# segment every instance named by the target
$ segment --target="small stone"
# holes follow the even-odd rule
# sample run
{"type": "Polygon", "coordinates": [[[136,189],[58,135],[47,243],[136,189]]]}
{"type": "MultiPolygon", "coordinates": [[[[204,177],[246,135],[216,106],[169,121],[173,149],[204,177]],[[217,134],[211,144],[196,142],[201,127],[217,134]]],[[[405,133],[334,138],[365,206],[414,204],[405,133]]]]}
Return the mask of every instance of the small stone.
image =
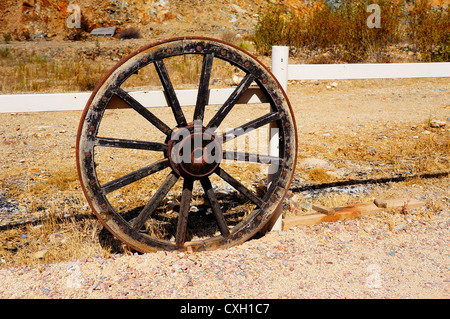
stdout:
{"type": "Polygon", "coordinates": [[[396,225],[394,228],[394,230],[398,231],[405,230],[407,229],[407,225],[405,224],[399,224],[401,225],[396,225]]]}
{"type": "Polygon", "coordinates": [[[312,204],[308,202],[306,202],[301,205],[301,209],[304,211],[308,211],[307,212],[311,210],[312,208],[312,204]]]}
{"type": "Polygon", "coordinates": [[[338,86],[337,82],[332,82],[331,85],[331,87],[337,87],[338,86]]]}
{"type": "Polygon", "coordinates": [[[374,203],[377,207],[382,208],[387,208],[387,202],[385,200],[377,198],[377,199],[374,200],[374,203]]]}
{"type": "Polygon", "coordinates": [[[48,249],[46,248],[44,248],[39,251],[33,254],[33,258],[38,259],[43,259],[46,255],[48,253],[48,249]]]}
{"type": "Polygon", "coordinates": [[[432,121],[431,119],[430,125],[431,127],[436,128],[444,127],[446,126],[446,122],[445,121],[441,121],[434,119],[432,121]]]}
{"type": "Polygon", "coordinates": [[[314,209],[314,210],[327,215],[333,215],[335,214],[335,210],[331,208],[329,208],[316,204],[314,205],[312,205],[312,209],[314,209]]]}
{"type": "Polygon", "coordinates": [[[196,213],[199,211],[198,207],[194,205],[192,207],[191,205],[189,212],[196,213]]]}

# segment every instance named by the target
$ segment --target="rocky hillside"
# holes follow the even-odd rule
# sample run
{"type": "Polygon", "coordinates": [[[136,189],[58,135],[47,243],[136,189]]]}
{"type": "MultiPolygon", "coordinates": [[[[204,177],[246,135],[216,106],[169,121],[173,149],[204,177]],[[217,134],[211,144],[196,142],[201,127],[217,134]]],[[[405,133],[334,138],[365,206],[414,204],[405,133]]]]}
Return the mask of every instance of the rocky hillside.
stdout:
{"type": "MultiPolygon", "coordinates": [[[[9,40],[21,40],[43,36],[51,38],[64,38],[75,30],[68,28],[66,20],[73,13],[67,8],[71,3],[80,6],[81,16],[81,30],[89,32],[95,28],[117,26],[116,33],[124,29],[132,27],[138,30],[143,38],[150,39],[165,38],[174,36],[189,35],[220,36],[230,31],[234,34],[245,34],[252,30],[257,22],[258,14],[270,4],[279,3],[299,12],[308,8],[304,3],[316,2],[321,3],[317,0],[0,0],[0,33],[12,35],[9,40]]],[[[432,3],[437,4],[447,3],[449,0],[433,0],[432,3]]],[[[338,4],[340,0],[329,0],[338,4]]],[[[407,4],[413,0],[406,0],[407,4]]]]}
{"type": "Polygon", "coordinates": [[[81,13],[81,28],[85,31],[90,31],[94,28],[116,26],[118,32],[123,29],[133,27],[139,30],[142,37],[151,39],[155,38],[193,34],[202,35],[216,35],[230,31],[234,33],[245,33],[252,29],[257,20],[258,12],[269,4],[268,0],[151,0],[77,0],[73,1],[65,0],[54,1],[50,0],[0,0],[0,33],[10,33],[13,40],[21,40],[42,34],[58,38],[67,36],[72,30],[68,29],[66,20],[73,13],[67,11],[70,3],[79,5],[81,13]]]}

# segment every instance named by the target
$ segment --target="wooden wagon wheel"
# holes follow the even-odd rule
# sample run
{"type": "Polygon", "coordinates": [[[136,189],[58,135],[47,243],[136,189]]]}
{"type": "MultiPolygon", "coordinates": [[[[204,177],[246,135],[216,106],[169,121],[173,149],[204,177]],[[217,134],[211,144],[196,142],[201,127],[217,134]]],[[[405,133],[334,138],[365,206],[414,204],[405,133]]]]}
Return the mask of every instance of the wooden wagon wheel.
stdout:
{"type": "MultiPolygon", "coordinates": [[[[272,74],[255,57],[232,45],[209,38],[197,37],[171,39],[154,43],[138,50],[122,60],[106,75],[93,92],[83,112],[78,131],[76,151],[78,172],[83,191],[91,208],[101,222],[109,231],[126,244],[141,252],[160,250],[207,250],[227,247],[244,242],[260,231],[268,222],[277,218],[276,209],[284,198],[293,175],[296,162],[297,146],[296,128],[293,113],[286,95],[272,74]],[[171,127],[155,114],[158,109],[149,110],[149,105],[144,105],[127,92],[127,79],[150,66],[154,67],[165,94],[171,115],[177,123],[171,127]],[[187,118],[187,108],[181,107],[168,67],[172,57],[194,56],[201,59],[196,103],[191,107],[193,118],[187,118]],[[160,153],[161,158],[106,182],[99,178],[100,151],[106,149],[160,153]],[[113,138],[99,133],[107,112],[117,100],[126,105],[146,124],[138,130],[149,135],[147,141],[130,138],[113,138]],[[238,101],[245,95],[251,86],[258,88],[269,106],[264,114],[250,120],[245,119],[243,124],[221,133],[217,129],[228,117],[238,101]],[[278,155],[229,150],[226,146],[239,137],[244,137],[254,129],[268,129],[278,127],[279,141],[278,155]],[[224,103],[214,108],[209,100],[212,67],[214,60],[226,64],[243,74],[224,103]],[[109,198],[110,194],[151,177],[157,173],[161,175],[157,186],[143,198],[136,198],[136,202],[145,203],[132,211],[122,211],[120,205],[109,198]],[[256,186],[264,176],[260,174],[248,183],[241,180],[240,165],[268,165],[272,171],[272,180],[262,188],[256,186]],[[220,187],[224,185],[233,191],[230,196],[219,196],[220,187]],[[202,208],[201,212],[192,210],[194,195],[202,208]],[[176,202],[175,209],[168,209],[168,194],[176,202]],[[165,228],[163,234],[151,228],[158,224],[165,228]],[[237,170],[229,171],[226,165],[231,162],[237,170]],[[206,109],[213,114],[208,121],[205,115],[206,109]],[[200,191],[194,193],[194,184],[200,191]],[[209,228],[202,232],[199,227],[209,228]]],[[[115,128],[135,126],[137,123],[125,123],[117,116],[119,123],[115,128]]],[[[140,191],[134,190],[126,194],[138,197],[140,191]]],[[[244,112],[254,106],[244,103],[244,112]]],[[[132,156],[126,155],[127,160],[133,162],[132,156]]],[[[242,118],[249,116],[240,112],[242,118]]]]}

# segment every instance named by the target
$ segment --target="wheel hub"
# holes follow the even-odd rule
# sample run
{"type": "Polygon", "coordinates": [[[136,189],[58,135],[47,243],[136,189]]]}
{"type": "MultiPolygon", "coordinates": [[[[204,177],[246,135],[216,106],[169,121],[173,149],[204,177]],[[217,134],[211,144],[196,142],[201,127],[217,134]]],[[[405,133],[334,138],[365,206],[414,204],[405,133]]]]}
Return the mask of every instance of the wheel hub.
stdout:
{"type": "Polygon", "coordinates": [[[219,165],[222,159],[222,149],[220,141],[216,138],[212,132],[201,125],[194,124],[174,130],[171,138],[168,143],[168,150],[167,154],[171,167],[181,176],[190,178],[199,179],[203,177],[211,175],[219,165]]]}

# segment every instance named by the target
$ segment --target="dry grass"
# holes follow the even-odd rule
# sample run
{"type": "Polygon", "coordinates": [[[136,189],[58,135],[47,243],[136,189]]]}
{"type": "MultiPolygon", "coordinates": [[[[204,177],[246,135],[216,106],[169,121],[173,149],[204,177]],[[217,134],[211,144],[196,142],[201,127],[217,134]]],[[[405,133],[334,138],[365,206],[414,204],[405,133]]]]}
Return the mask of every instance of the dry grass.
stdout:
{"type": "MultiPolygon", "coordinates": [[[[99,58],[99,54],[106,56],[113,54],[115,49],[102,48],[100,44],[90,51],[86,49],[88,53],[88,59],[81,54],[74,59],[57,57],[53,57],[53,54],[39,53],[30,50],[5,47],[0,49],[0,93],[46,92],[61,92],[92,91],[103,77],[116,62],[109,59],[99,58]]],[[[202,63],[202,57],[198,55],[183,56],[168,58],[165,62],[174,87],[185,88],[197,87],[199,82],[202,63]]],[[[124,84],[126,89],[160,89],[162,86],[154,66],[151,64],[145,68],[140,70],[139,74],[131,77],[124,84]]],[[[234,67],[223,61],[215,59],[211,77],[211,87],[228,87],[233,84],[232,79],[234,74],[241,75],[234,67]]]]}
{"type": "Polygon", "coordinates": [[[327,170],[322,167],[317,167],[309,170],[307,172],[309,179],[314,182],[319,182],[321,183],[330,182],[334,180],[335,180],[335,178],[329,174],[327,170]]]}
{"type": "Polygon", "coordinates": [[[315,1],[300,10],[292,10],[289,6],[282,4],[275,5],[260,14],[261,18],[256,26],[253,40],[259,53],[266,54],[270,53],[272,45],[286,45],[299,49],[331,51],[331,60],[349,62],[386,62],[387,58],[385,50],[391,45],[398,43],[407,42],[414,45],[422,54],[423,59],[429,61],[448,61],[450,48],[448,44],[449,30],[448,6],[441,6],[437,9],[433,8],[429,0],[421,0],[413,3],[409,2],[407,10],[403,1],[383,0],[376,1],[339,1],[337,6],[333,1],[315,1]],[[381,15],[381,28],[368,28],[367,19],[370,15],[365,9],[371,4],[379,4],[381,15]]]}
{"type": "Polygon", "coordinates": [[[101,63],[82,59],[78,60],[50,59],[45,53],[37,54],[33,52],[28,54],[18,51],[10,50],[6,56],[2,53],[0,61],[0,91],[4,93],[33,92],[89,91],[94,89],[97,84],[107,71],[110,66],[106,66],[101,63]]]}
{"type": "MultiPolygon", "coordinates": [[[[450,166],[450,160],[447,155],[450,154],[450,135],[448,130],[433,129],[413,131],[409,128],[392,130],[389,137],[382,135],[374,139],[375,134],[368,134],[354,138],[346,138],[344,143],[340,143],[340,147],[336,148],[334,153],[335,159],[350,160],[354,162],[367,163],[371,163],[375,167],[381,164],[385,165],[391,172],[404,174],[406,172],[413,174],[428,173],[443,170],[448,170],[450,166]]],[[[378,168],[384,172],[383,166],[378,168]]]]}
{"type": "Polygon", "coordinates": [[[19,266],[23,265],[32,266],[39,264],[50,263],[85,258],[96,255],[107,257],[110,253],[110,249],[102,247],[99,242],[99,233],[101,229],[101,225],[96,219],[92,219],[92,215],[85,205],[85,201],[78,189],[79,185],[76,171],[69,167],[57,167],[54,171],[50,171],[47,178],[37,179],[30,181],[23,171],[18,174],[17,168],[2,172],[2,177],[1,189],[6,190],[6,198],[17,200],[27,207],[27,216],[40,216],[41,222],[21,225],[0,231],[0,240],[3,244],[0,248],[0,267],[19,266]]]}

